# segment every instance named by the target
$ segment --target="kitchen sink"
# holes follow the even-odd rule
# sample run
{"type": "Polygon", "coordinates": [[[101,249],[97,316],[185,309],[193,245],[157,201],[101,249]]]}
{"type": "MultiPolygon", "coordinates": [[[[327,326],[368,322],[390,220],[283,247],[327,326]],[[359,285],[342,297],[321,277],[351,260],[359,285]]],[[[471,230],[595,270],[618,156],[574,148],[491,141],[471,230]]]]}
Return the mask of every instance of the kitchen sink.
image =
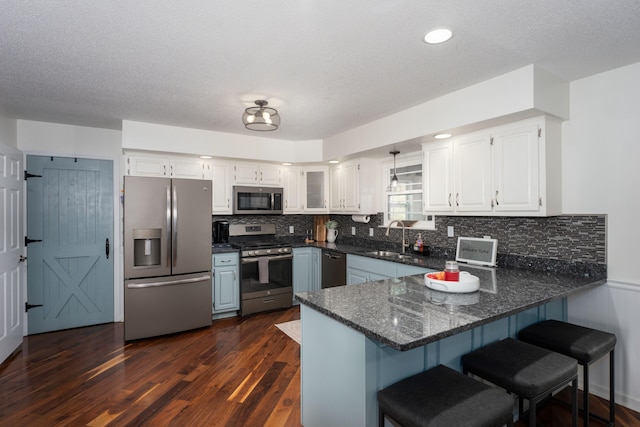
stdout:
{"type": "Polygon", "coordinates": [[[367,252],[368,255],[380,256],[387,257],[394,257],[402,255],[400,254],[395,252],[380,250],[376,251],[367,252]]]}
{"type": "Polygon", "coordinates": [[[401,260],[405,260],[410,259],[413,257],[411,255],[398,253],[397,252],[378,250],[380,251],[375,251],[367,252],[368,255],[381,256],[379,257],[393,258],[401,260]]]}

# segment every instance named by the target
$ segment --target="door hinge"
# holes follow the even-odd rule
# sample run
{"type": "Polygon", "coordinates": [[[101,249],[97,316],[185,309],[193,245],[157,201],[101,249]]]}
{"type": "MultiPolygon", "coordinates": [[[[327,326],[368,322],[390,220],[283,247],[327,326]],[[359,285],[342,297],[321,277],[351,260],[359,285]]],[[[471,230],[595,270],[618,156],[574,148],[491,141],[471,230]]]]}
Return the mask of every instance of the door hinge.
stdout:
{"type": "Polygon", "coordinates": [[[38,242],[42,242],[42,239],[30,239],[26,236],[25,235],[24,245],[27,246],[29,245],[27,244],[38,242]]]}
{"type": "Polygon", "coordinates": [[[41,307],[44,305],[42,304],[30,304],[27,302],[25,302],[25,312],[27,312],[32,308],[41,307]]]}
{"type": "Polygon", "coordinates": [[[24,178],[25,182],[28,178],[41,177],[43,176],[41,175],[31,174],[29,173],[25,170],[24,173],[24,178]]]}

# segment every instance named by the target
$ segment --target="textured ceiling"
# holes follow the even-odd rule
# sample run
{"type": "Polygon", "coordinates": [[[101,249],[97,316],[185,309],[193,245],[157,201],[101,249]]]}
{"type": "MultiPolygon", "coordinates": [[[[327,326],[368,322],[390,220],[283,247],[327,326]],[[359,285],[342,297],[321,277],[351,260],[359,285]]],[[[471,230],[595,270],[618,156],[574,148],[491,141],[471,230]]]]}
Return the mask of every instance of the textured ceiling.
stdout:
{"type": "Polygon", "coordinates": [[[275,1],[237,0],[82,0],[50,1],[2,0],[0,15],[0,113],[18,118],[116,129],[120,129],[122,119],[244,134],[257,135],[244,129],[240,119],[243,110],[257,99],[265,99],[282,114],[281,129],[258,135],[289,140],[321,139],[427,101],[450,92],[534,63],[568,81],[640,61],[640,2],[636,0],[426,0],[414,1],[370,0],[279,0],[275,1]],[[443,45],[429,46],[420,41],[427,30],[442,26],[452,28],[455,37],[443,45]]]}

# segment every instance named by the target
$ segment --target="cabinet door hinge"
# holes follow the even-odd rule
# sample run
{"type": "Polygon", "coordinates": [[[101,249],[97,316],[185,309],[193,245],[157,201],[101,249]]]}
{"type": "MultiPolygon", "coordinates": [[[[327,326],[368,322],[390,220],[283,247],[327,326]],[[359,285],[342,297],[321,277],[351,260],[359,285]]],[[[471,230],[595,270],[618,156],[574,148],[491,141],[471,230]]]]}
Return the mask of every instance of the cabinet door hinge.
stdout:
{"type": "Polygon", "coordinates": [[[490,137],[490,145],[494,145],[494,138],[492,137],[490,137]]]}
{"type": "Polygon", "coordinates": [[[541,136],[542,130],[539,126],[538,128],[538,138],[542,137],[541,136]]]}
{"type": "Polygon", "coordinates": [[[540,197],[539,200],[539,206],[542,207],[543,205],[542,197],[540,197]]]}
{"type": "Polygon", "coordinates": [[[357,166],[358,172],[360,169],[360,164],[358,164],[357,166]]]}

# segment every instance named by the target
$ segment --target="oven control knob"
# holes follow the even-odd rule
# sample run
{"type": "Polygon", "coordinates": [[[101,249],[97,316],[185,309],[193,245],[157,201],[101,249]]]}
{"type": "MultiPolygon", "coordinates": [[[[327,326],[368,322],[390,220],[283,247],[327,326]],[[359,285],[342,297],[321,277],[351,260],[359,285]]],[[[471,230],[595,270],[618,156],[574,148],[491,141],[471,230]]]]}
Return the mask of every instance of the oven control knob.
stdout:
{"type": "Polygon", "coordinates": [[[254,251],[248,251],[248,255],[250,256],[254,256],[254,251]]]}
{"type": "Polygon", "coordinates": [[[272,250],[271,249],[267,249],[266,252],[267,256],[268,255],[272,253],[272,250]]]}

